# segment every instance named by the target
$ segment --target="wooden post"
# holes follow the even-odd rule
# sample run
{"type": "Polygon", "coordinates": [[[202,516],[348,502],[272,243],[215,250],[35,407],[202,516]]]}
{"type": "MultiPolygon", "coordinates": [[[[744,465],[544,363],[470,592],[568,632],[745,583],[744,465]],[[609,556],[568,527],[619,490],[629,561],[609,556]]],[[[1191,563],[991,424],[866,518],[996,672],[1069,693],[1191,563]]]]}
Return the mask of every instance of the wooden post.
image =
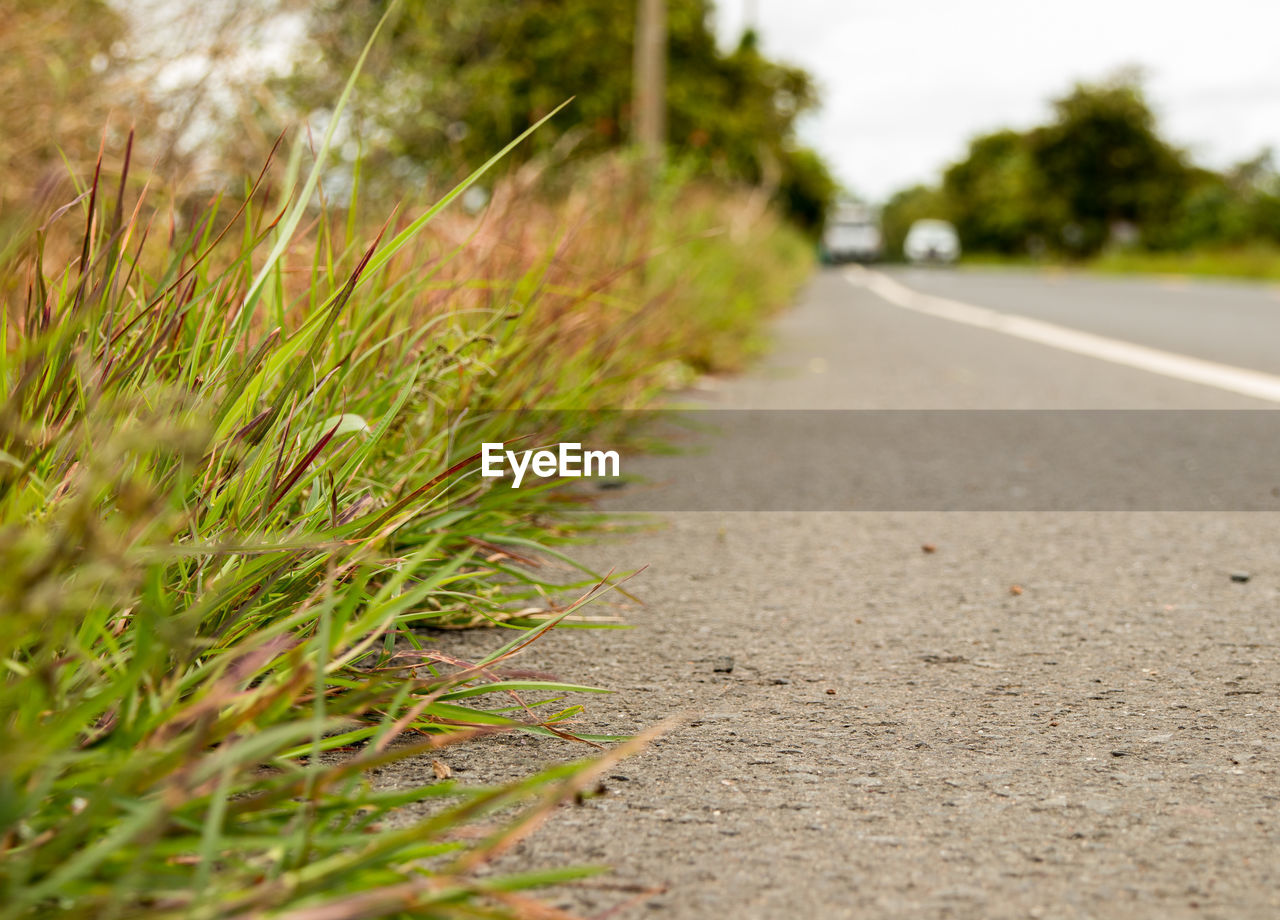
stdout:
{"type": "Polygon", "coordinates": [[[633,140],[651,160],[657,161],[661,158],[665,144],[666,123],[665,98],[667,43],[666,0],[637,0],[637,17],[634,62],[633,111],[633,140]]]}

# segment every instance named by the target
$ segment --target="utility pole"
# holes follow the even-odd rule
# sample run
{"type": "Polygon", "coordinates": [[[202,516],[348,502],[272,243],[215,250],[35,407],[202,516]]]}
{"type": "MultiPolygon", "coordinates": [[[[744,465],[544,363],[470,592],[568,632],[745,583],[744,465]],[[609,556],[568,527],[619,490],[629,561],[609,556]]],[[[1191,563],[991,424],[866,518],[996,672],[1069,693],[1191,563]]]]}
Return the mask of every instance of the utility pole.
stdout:
{"type": "Polygon", "coordinates": [[[665,99],[667,44],[666,0],[637,0],[637,15],[633,79],[633,140],[644,152],[647,158],[656,162],[661,158],[665,144],[666,122],[665,99]]]}

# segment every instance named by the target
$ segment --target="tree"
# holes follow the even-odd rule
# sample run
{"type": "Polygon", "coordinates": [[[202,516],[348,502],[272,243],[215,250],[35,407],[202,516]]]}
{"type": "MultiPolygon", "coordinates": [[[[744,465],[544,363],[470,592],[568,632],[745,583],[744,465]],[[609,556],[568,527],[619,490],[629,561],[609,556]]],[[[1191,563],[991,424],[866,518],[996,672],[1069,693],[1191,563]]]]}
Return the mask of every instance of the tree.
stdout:
{"type": "Polygon", "coordinates": [[[778,191],[778,196],[784,210],[801,228],[815,235],[821,232],[829,210],[839,191],[839,184],[832,175],[825,162],[813,151],[805,148],[784,152],[781,182],[778,191]]]}
{"type": "MultiPolygon", "coordinates": [[[[365,160],[396,176],[455,176],[477,165],[566,99],[574,101],[510,159],[513,165],[569,137],[577,153],[594,154],[626,144],[630,134],[635,17],[631,2],[610,0],[471,0],[404,4],[373,51],[362,77],[347,134],[361,146],[365,160]]],[[[806,72],[765,59],[750,32],[730,53],[721,52],[709,23],[710,0],[668,0],[667,134],[672,153],[704,172],[731,180],[778,185],[810,220],[826,203],[808,196],[823,184],[814,181],[813,156],[799,154],[793,139],[796,120],[818,103],[815,87],[806,72]]],[[[332,103],[373,25],[386,9],[386,0],[330,0],[314,9],[310,29],[317,54],[299,64],[286,85],[302,109],[317,111],[332,103]]]]}
{"type": "Polygon", "coordinates": [[[1042,214],[1057,225],[1057,242],[1080,256],[1094,253],[1107,242],[1114,227],[1122,223],[1135,226],[1144,234],[1156,233],[1170,220],[1193,185],[1193,173],[1182,152],[1165,143],[1157,134],[1154,116],[1149,107],[1136,74],[1126,73],[1099,84],[1078,84],[1070,93],[1054,102],[1055,121],[1030,133],[1029,144],[1038,186],[1032,193],[1042,204],[1042,214]]]}
{"type": "Polygon", "coordinates": [[[1242,203],[1245,214],[1246,232],[1247,238],[1264,240],[1280,245],[1280,171],[1277,167],[1273,150],[1268,147],[1255,156],[1238,164],[1226,173],[1224,181],[1235,197],[1242,203]]]}
{"type": "Polygon", "coordinates": [[[1026,136],[1014,131],[1006,130],[976,138],[970,144],[966,159],[949,167],[944,174],[942,190],[965,249],[1010,254],[1025,253],[1031,241],[1043,233],[1045,216],[1040,213],[1033,193],[1037,182],[1035,166],[1026,136]]]}
{"type": "Polygon", "coordinates": [[[1026,132],[1003,130],[972,139],[964,159],[946,168],[940,189],[911,189],[896,198],[890,213],[902,213],[926,200],[933,209],[954,219],[965,251],[1013,254],[1051,249],[1073,256],[1090,256],[1109,243],[1140,244],[1150,249],[1175,249],[1208,243],[1231,244],[1266,235],[1268,196],[1258,183],[1267,173],[1265,158],[1242,165],[1234,178],[1192,166],[1184,153],[1162,139],[1136,73],[1124,72],[1098,84],[1079,84],[1054,103],[1052,121],[1026,132]]]}

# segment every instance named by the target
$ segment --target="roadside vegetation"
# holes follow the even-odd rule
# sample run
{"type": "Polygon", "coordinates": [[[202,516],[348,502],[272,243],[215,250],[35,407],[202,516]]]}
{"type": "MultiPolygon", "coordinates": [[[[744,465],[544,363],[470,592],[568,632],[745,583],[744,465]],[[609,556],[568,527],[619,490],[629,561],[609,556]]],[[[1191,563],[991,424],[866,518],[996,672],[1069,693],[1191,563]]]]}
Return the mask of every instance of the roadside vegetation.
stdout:
{"type": "Polygon", "coordinates": [[[1106,271],[1152,271],[1264,278],[1280,277],[1280,172],[1270,150],[1220,173],[1194,164],[1188,154],[1163,140],[1137,74],[1125,72],[1098,84],[1080,84],[1054,102],[1052,120],[1026,131],[1003,130],[972,139],[966,157],[947,168],[939,185],[905,189],[887,203],[883,216],[887,252],[898,255],[909,224],[923,217],[945,218],[955,223],[965,254],[980,259],[1082,265],[1106,271]]]}
{"type": "MultiPolygon", "coordinates": [[[[373,173],[398,181],[431,181],[432,173],[460,174],[569,97],[575,100],[557,120],[558,130],[541,134],[514,155],[516,163],[558,149],[570,160],[615,149],[627,140],[632,102],[632,59],[635,3],[615,0],[521,0],[468,0],[464,3],[408,3],[389,25],[387,39],[376,48],[356,88],[356,108],[349,127],[373,173]]],[[[819,104],[817,86],[804,70],[766,58],[750,30],[730,49],[720,48],[711,22],[712,0],[667,0],[668,62],[667,131],[670,148],[697,174],[768,189],[789,219],[813,233],[819,230],[837,187],[823,161],[796,141],[796,122],[819,104]]],[[[371,0],[316,4],[307,21],[310,54],[299,56],[293,68],[274,84],[290,104],[304,111],[325,111],[360,49],[360,40],[380,17],[385,4],[371,0]]]]}
{"type": "Polygon", "coordinates": [[[1231,247],[1207,247],[1171,252],[1148,252],[1128,250],[1106,252],[1088,263],[1088,268],[1101,272],[1124,274],[1135,273],[1246,279],[1260,281],[1280,281],[1280,245],[1254,244],[1245,246],[1231,247]]]}
{"type": "MultiPolygon", "coordinates": [[[[510,660],[555,627],[595,625],[588,603],[621,589],[625,574],[582,571],[564,545],[600,521],[551,491],[489,489],[462,444],[511,438],[507,409],[634,409],[696,372],[736,368],[757,346],[761,318],[786,303],[811,263],[805,237],[777,215],[778,186],[717,178],[687,158],[658,170],[614,150],[568,159],[554,143],[526,156],[496,143],[485,165],[449,190],[368,180],[363,159],[338,156],[344,115],[356,96],[354,78],[336,92],[328,125],[293,133],[255,179],[198,192],[162,171],[155,149],[111,123],[103,151],[84,165],[85,125],[74,119],[61,180],[40,137],[13,148],[29,171],[6,177],[0,325],[0,606],[0,917],[228,917],[545,916],[525,890],[582,874],[568,867],[516,878],[476,871],[641,743],[577,734],[573,719],[594,689],[525,672],[510,660]],[[501,788],[464,789],[449,777],[440,750],[497,731],[528,731],[583,750],[584,758],[501,788]],[[496,624],[492,652],[479,662],[456,659],[431,627],[496,624]],[[437,782],[417,788],[380,789],[377,772],[409,756],[436,760],[437,782]],[[383,829],[383,819],[403,803],[438,802],[427,819],[403,829],[383,829]],[[468,212],[459,199],[483,185],[486,194],[468,212]]],[[[35,62],[61,61],[74,23],[20,1],[14,10],[57,38],[44,48],[25,32],[35,62]]],[[[52,100],[69,87],[93,111],[91,77],[70,69],[48,88],[52,100]]],[[[575,430],[539,431],[549,439],[589,434],[592,412],[573,411],[575,430]]]]}

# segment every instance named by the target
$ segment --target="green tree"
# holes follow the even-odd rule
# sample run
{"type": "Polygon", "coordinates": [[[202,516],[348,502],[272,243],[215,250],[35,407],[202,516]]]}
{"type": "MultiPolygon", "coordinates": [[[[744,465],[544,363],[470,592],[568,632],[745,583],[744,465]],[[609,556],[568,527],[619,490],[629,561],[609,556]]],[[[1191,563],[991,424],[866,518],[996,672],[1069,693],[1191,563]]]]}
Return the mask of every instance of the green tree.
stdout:
{"type": "Polygon", "coordinates": [[[1195,170],[1187,192],[1175,206],[1168,222],[1144,229],[1144,244],[1153,249],[1184,249],[1200,245],[1236,245],[1244,242],[1251,236],[1249,199],[1224,176],[1208,170],[1195,170]]]}
{"type": "MultiPolygon", "coordinates": [[[[635,11],[633,3],[614,0],[470,0],[403,4],[361,77],[356,117],[346,128],[369,164],[379,164],[394,177],[452,175],[474,166],[571,96],[573,103],[510,160],[513,164],[561,142],[586,155],[627,144],[629,137],[635,11]]],[[[750,32],[732,52],[721,52],[710,24],[710,0],[668,0],[668,131],[672,155],[723,179],[775,185],[796,213],[812,224],[831,192],[816,178],[814,156],[798,152],[794,139],[795,120],[817,104],[817,93],[808,73],[764,58],[750,32]]],[[[310,24],[315,53],[298,65],[286,87],[303,109],[320,110],[334,97],[368,33],[387,6],[385,0],[329,0],[315,8],[310,24]]]]}
{"type": "Polygon", "coordinates": [[[1038,187],[1032,191],[1046,219],[1056,225],[1056,242],[1065,249],[1086,256],[1105,246],[1116,224],[1131,224],[1154,241],[1194,185],[1194,174],[1182,153],[1158,137],[1155,120],[1136,75],[1123,74],[1100,84],[1080,84],[1054,103],[1055,119],[1049,124],[1030,132],[1029,141],[1038,187]]]}
{"type": "Polygon", "coordinates": [[[975,138],[970,144],[966,159],[949,167],[944,174],[942,190],[964,246],[967,250],[1014,254],[1026,252],[1031,241],[1044,232],[1044,215],[1040,212],[1034,192],[1037,182],[1036,170],[1026,136],[1010,129],[975,138]]]}
{"type": "Polygon", "coordinates": [[[812,234],[820,233],[839,190],[839,185],[820,156],[805,147],[783,152],[782,177],[778,193],[783,209],[803,229],[812,234]]]}
{"type": "Polygon", "coordinates": [[[1228,171],[1224,178],[1227,186],[1242,203],[1245,214],[1246,236],[1250,239],[1259,239],[1280,245],[1280,172],[1277,168],[1274,152],[1269,148],[1262,151],[1256,156],[1237,165],[1228,171]]]}

